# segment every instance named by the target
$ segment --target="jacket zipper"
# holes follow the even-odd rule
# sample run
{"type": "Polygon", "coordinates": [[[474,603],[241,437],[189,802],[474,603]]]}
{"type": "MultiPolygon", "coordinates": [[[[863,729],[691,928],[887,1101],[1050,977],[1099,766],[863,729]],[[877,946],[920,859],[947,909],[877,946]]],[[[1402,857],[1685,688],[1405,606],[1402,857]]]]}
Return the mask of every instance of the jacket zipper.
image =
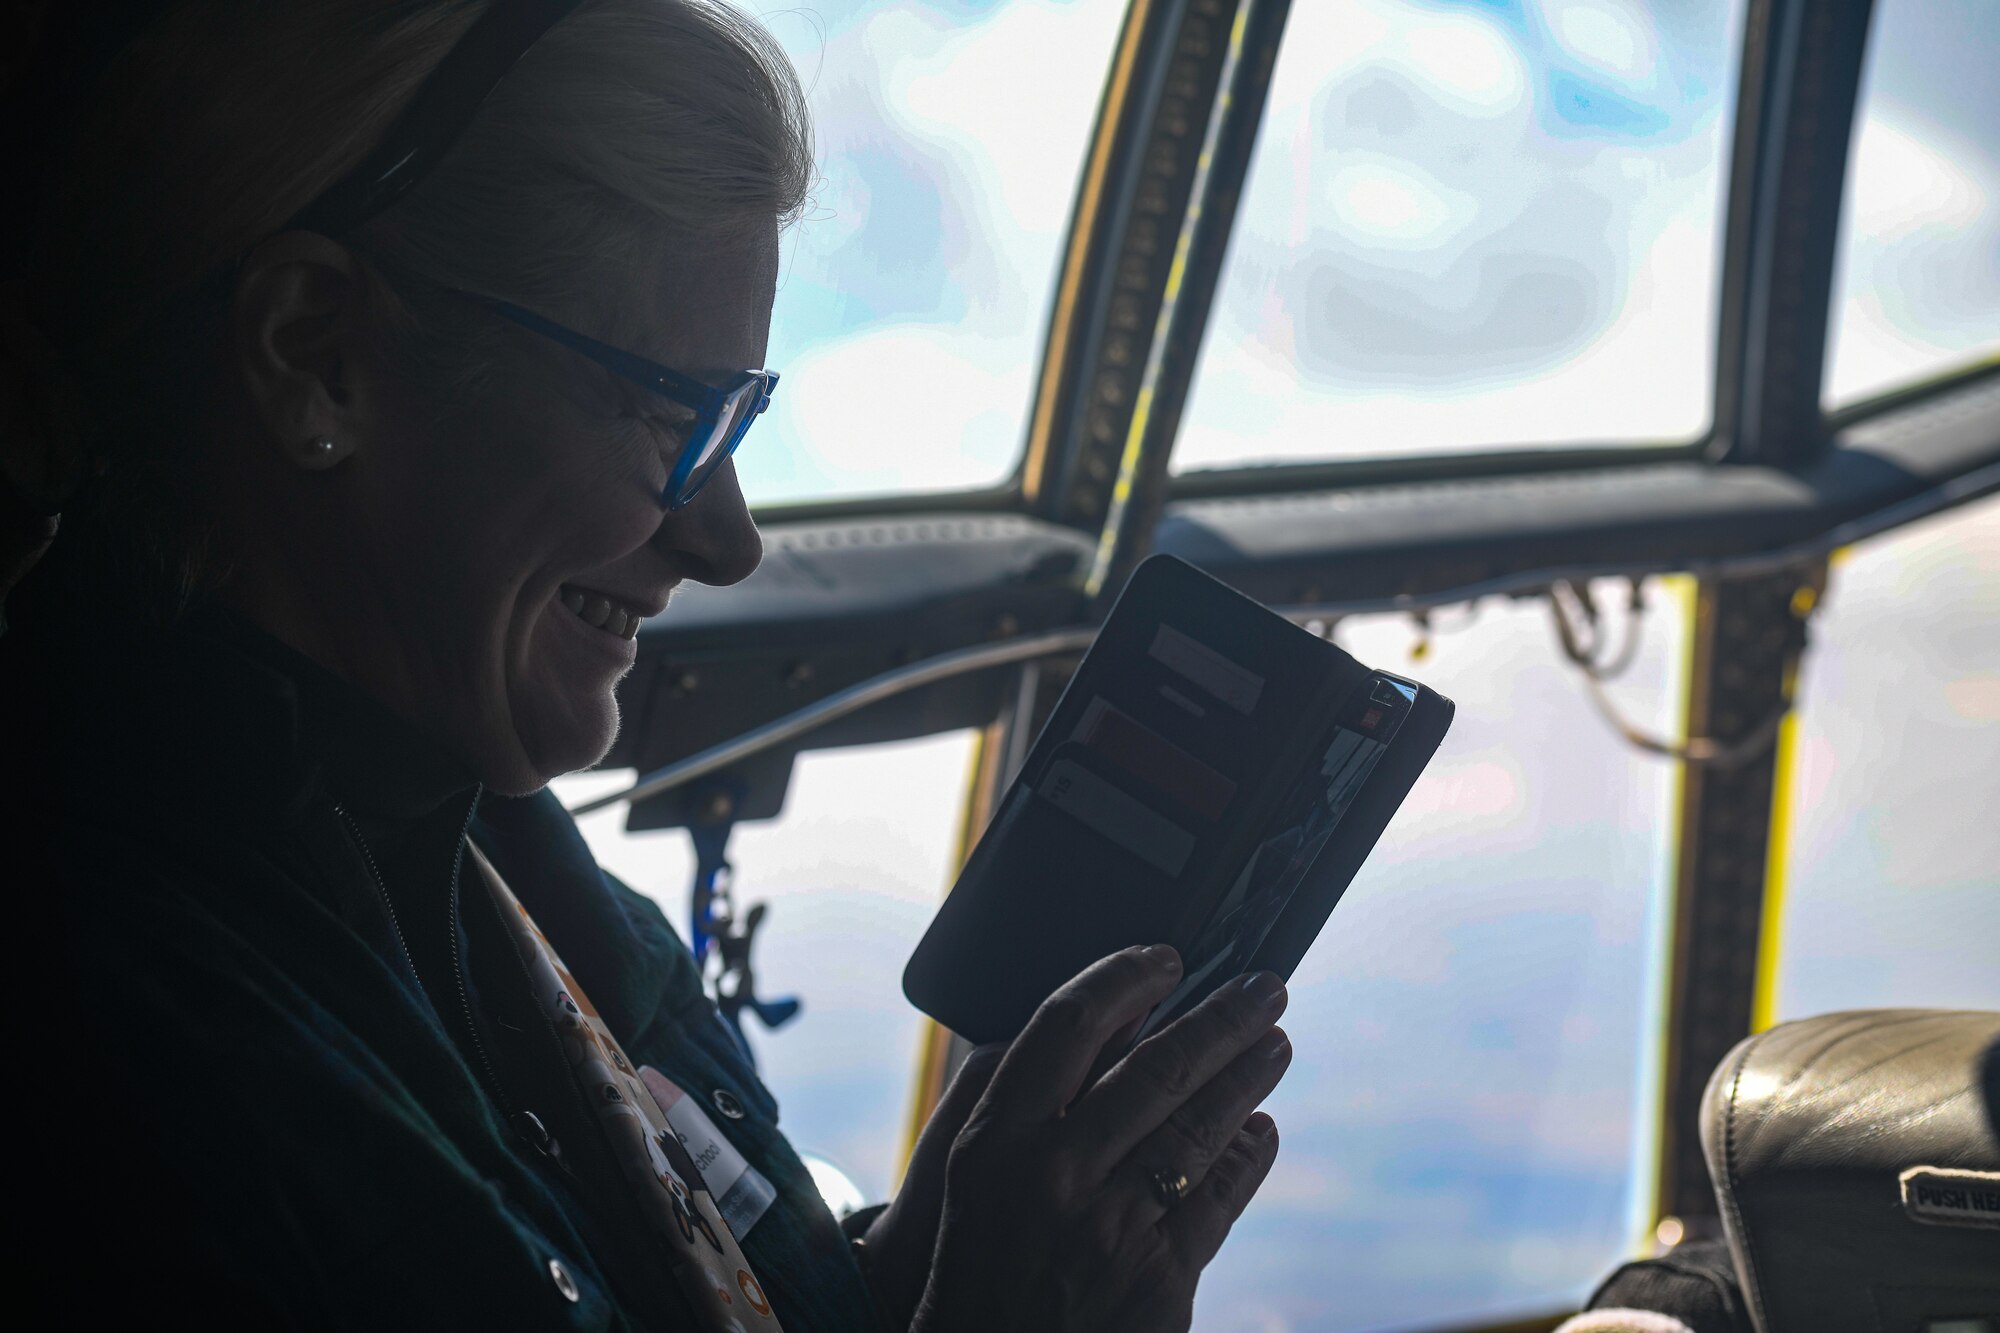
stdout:
{"type": "MultiPolygon", "coordinates": [[[[456,852],[450,882],[448,935],[454,984],[469,1038],[484,1085],[502,1113],[502,1118],[511,1124],[513,1107],[499,1081],[480,1034],[469,998],[459,942],[460,887],[465,841],[477,802],[469,806],[455,846],[456,852]]],[[[422,984],[399,923],[394,905],[370,848],[352,816],[338,803],[333,806],[362,855],[373,883],[389,917],[393,931],[409,971],[422,984]]]]}
{"type": "Polygon", "coordinates": [[[405,939],[391,898],[388,894],[371,849],[363,837],[356,822],[343,806],[337,803],[332,806],[354,843],[361,853],[378,896],[385,908],[401,953],[411,976],[421,982],[405,939]]]}
{"type": "Polygon", "coordinates": [[[468,807],[455,847],[455,857],[450,881],[449,904],[449,940],[451,964],[457,993],[471,1043],[488,1086],[507,1123],[512,1124],[514,1107],[501,1085],[486,1049],[471,1005],[463,967],[459,925],[460,917],[462,870],[470,826],[477,803],[476,798],[468,807]]]}

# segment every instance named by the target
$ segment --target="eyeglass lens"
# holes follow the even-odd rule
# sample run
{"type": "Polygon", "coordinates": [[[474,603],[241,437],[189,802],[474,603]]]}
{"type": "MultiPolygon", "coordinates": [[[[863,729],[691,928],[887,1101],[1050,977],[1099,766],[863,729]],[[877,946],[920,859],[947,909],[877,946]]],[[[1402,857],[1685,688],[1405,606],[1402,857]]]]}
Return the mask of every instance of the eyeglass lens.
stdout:
{"type": "Polygon", "coordinates": [[[678,499],[683,503],[692,498],[728,457],[758,411],[765,392],[765,381],[759,376],[740,386],[728,395],[712,428],[695,446],[699,452],[680,489],[678,499]]]}

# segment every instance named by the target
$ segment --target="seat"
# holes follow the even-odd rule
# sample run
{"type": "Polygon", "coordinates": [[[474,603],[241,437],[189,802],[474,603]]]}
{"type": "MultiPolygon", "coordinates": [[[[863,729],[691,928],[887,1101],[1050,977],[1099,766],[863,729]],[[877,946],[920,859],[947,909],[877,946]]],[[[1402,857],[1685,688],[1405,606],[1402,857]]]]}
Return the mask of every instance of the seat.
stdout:
{"type": "Polygon", "coordinates": [[[1881,1010],[1838,1013],[1782,1024],[1739,1043],[1708,1084],[1702,1108],[1701,1137],[1740,1288],[1758,1333],[2000,1333],[2000,1026],[2000,1012],[1881,1010]]]}

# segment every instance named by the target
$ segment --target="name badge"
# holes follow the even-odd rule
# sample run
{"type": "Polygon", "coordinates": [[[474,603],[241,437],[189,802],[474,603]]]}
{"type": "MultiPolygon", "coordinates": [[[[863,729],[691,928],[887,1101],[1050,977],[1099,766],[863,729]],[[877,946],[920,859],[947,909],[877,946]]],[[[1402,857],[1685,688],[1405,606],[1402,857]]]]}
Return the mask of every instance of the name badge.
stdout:
{"type": "Polygon", "coordinates": [[[641,1067],[639,1075],[654,1098],[715,1201],[719,1213],[737,1238],[745,1237],[777,1197],[775,1187],[745,1159],[739,1150],[717,1129],[696,1100],[653,1067],[641,1067]]]}

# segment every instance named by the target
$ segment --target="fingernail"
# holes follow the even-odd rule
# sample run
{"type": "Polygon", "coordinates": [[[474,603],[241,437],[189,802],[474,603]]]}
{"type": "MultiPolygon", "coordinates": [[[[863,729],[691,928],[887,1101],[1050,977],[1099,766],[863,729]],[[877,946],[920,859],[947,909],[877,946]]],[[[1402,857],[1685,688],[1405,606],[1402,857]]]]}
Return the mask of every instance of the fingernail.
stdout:
{"type": "Polygon", "coordinates": [[[1171,945],[1157,944],[1142,949],[1142,957],[1170,972],[1180,971],[1181,961],[1177,951],[1171,945]]]}
{"type": "Polygon", "coordinates": [[[1276,1060],[1289,1050],[1290,1044],[1287,1034],[1281,1029],[1273,1028],[1260,1039],[1253,1048],[1256,1054],[1265,1059],[1276,1060]]]}
{"type": "Polygon", "coordinates": [[[1276,1132],[1275,1122],[1267,1113],[1257,1112],[1251,1118],[1249,1128],[1258,1139],[1268,1139],[1274,1136],[1276,1132]]]}
{"type": "Polygon", "coordinates": [[[1242,983],[1243,990],[1248,998],[1261,1009],[1274,1012],[1282,1009],[1285,999],[1285,990],[1282,980],[1275,973],[1264,971],[1249,976],[1242,983]]]}

